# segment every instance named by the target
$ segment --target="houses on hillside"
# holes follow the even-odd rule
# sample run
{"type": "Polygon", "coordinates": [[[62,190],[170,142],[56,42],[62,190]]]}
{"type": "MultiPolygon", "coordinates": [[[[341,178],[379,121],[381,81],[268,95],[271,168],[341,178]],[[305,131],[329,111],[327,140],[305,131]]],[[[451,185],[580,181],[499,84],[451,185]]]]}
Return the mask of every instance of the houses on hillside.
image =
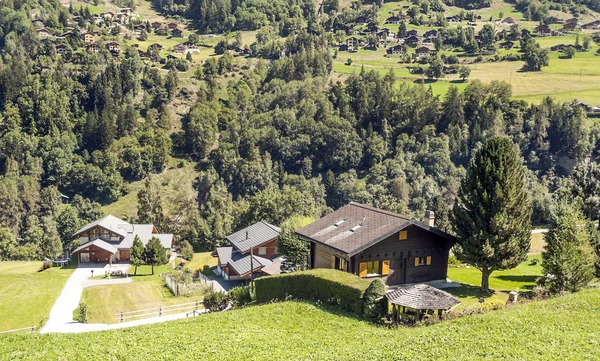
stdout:
{"type": "Polygon", "coordinates": [[[279,274],[281,262],[277,254],[277,239],[282,230],[278,227],[265,222],[259,222],[240,230],[226,237],[227,246],[219,247],[212,254],[218,258],[217,273],[227,280],[242,280],[249,279],[256,274],[256,276],[279,274]]]}
{"type": "Polygon", "coordinates": [[[73,240],[78,240],[80,245],[71,253],[77,256],[78,265],[85,263],[101,263],[128,262],[131,257],[131,249],[136,236],[140,238],[141,242],[145,245],[153,238],[158,238],[166,253],[171,248],[175,239],[174,234],[163,234],[159,233],[153,224],[131,224],[112,215],[108,215],[98,220],[89,223],[81,228],[72,235],[73,240]]]}
{"type": "Polygon", "coordinates": [[[381,277],[387,285],[426,282],[440,280],[446,280],[447,274],[449,251],[456,242],[455,238],[449,234],[434,227],[435,218],[433,212],[427,212],[423,222],[391,212],[356,203],[351,203],[300,229],[296,233],[300,238],[310,242],[310,268],[330,268],[352,273],[364,278],[381,277]]]}

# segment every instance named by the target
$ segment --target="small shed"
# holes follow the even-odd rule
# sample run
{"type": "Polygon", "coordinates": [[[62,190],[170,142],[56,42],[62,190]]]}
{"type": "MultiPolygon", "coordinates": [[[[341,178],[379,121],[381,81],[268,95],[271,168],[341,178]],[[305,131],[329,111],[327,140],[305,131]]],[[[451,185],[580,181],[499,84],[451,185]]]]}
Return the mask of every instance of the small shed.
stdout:
{"type": "Polygon", "coordinates": [[[392,316],[394,321],[398,322],[400,318],[406,318],[419,321],[428,316],[435,316],[437,310],[437,315],[441,320],[443,317],[443,313],[448,311],[460,303],[459,300],[449,293],[425,284],[413,284],[400,287],[387,293],[386,296],[392,305],[392,316]]]}

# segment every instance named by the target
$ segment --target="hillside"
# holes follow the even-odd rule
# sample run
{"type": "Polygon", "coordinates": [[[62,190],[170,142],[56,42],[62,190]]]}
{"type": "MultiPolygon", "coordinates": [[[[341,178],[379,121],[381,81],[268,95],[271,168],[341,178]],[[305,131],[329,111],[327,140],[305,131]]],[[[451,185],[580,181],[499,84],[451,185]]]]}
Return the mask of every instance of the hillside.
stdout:
{"type": "Polygon", "coordinates": [[[348,315],[328,311],[307,303],[286,302],[253,307],[242,310],[202,316],[197,318],[110,332],[69,335],[20,335],[0,336],[1,360],[78,359],[94,360],[139,359],[141,354],[145,360],[161,360],[167,358],[217,360],[306,360],[406,359],[415,360],[540,360],[597,359],[600,355],[597,341],[600,337],[600,290],[589,290],[551,300],[514,306],[507,309],[426,327],[390,329],[377,327],[355,319],[348,315]]]}

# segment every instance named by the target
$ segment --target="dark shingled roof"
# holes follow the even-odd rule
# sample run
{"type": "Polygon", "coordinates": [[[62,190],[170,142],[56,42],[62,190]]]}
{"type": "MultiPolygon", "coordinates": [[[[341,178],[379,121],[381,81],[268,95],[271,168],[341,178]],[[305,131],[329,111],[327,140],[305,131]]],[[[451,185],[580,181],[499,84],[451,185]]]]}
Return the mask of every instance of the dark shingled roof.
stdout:
{"type": "Polygon", "coordinates": [[[228,263],[237,274],[241,276],[250,272],[251,270],[251,265],[254,269],[254,271],[260,270],[262,268],[272,263],[271,261],[262,257],[246,255],[242,257],[234,259],[229,260],[228,263]],[[253,257],[252,264],[250,257],[253,257]]]}
{"type": "Polygon", "coordinates": [[[298,230],[296,234],[304,239],[320,243],[350,256],[358,253],[397,232],[411,225],[425,229],[441,237],[454,241],[454,237],[437,229],[405,216],[357,203],[353,202],[298,230]]]}
{"type": "Polygon", "coordinates": [[[415,284],[411,285],[403,286],[386,294],[386,296],[392,304],[403,306],[419,310],[447,310],[461,303],[457,298],[446,292],[431,286],[424,284],[415,284]]]}
{"type": "Polygon", "coordinates": [[[229,242],[242,253],[249,251],[253,247],[257,247],[279,236],[282,230],[278,227],[265,222],[258,222],[252,225],[234,233],[226,237],[229,242]]]}

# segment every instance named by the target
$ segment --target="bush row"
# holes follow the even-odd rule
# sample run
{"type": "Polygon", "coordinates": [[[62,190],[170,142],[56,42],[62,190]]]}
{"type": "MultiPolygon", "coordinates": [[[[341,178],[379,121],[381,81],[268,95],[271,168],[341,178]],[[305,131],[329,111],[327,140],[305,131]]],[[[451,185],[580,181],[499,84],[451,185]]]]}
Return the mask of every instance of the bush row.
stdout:
{"type": "Polygon", "coordinates": [[[274,300],[284,300],[289,297],[296,299],[325,302],[339,306],[346,310],[361,315],[363,311],[363,295],[370,282],[350,273],[329,269],[316,269],[260,278],[255,281],[256,297],[257,302],[262,303],[274,300]]]}

